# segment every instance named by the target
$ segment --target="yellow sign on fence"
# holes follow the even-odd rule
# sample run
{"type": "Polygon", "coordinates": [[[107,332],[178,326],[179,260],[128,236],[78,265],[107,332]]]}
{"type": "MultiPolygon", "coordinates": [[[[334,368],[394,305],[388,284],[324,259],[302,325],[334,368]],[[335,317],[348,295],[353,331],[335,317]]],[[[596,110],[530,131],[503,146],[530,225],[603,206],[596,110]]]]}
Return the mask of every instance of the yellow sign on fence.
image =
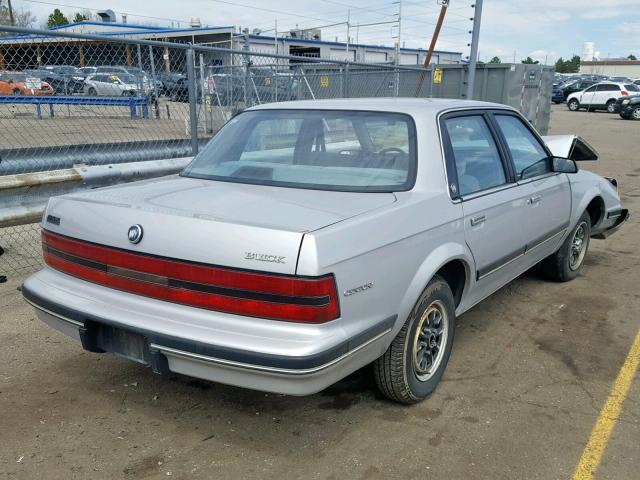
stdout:
{"type": "Polygon", "coordinates": [[[442,82],[442,78],[443,70],[440,68],[436,68],[435,67],[433,80],[434,84],[441,84],[442,82]]]}
{"type": "Polygon", "coordinates": [[[327,75],[323,75],[320,79],[320,86],[323,88],[328,88],[329,84],[329,78],[327,75]]]}

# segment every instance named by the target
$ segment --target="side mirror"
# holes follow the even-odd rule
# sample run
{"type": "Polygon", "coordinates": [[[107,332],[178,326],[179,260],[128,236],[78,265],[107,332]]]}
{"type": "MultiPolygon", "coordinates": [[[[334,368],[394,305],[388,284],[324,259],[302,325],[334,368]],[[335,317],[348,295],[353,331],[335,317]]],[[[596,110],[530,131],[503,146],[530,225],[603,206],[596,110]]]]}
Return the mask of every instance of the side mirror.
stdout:
{"type": "Polygon", "coordinates": [[[578,167],[576,161],[565,158],[557,157],[553,157],[553,171],[557,173],[562,173],[573,174],[578,172],[578,167]]]}

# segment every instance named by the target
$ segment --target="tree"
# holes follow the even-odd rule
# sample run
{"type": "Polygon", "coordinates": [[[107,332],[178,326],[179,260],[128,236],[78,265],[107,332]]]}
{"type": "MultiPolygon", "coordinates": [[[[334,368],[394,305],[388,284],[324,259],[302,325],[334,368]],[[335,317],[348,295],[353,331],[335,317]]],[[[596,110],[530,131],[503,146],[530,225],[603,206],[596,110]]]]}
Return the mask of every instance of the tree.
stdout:
{"type": "Polygon", "coordinates": [[[91,12],[87,11],[83,11],[85,12],[76,12],[75,16],[74,16],[72,22],[77,23],[84,21],[90,21],[91,19],[91,12]]]}
{"type": "Polygon", "coordinates": [[[47,22],[47,27],[51,28],[54,27],[65,25],[69,24],[69,20],[63,14],[60,9],[56,8],[49,16],[47,22]]]}
{"type": "Polygon", "coordinates": [[[633,61],[637,61],[637,57],[633,54],[631,54],[627,56],[627,59],[633,61]]]}
{"type": "Polygon", "coordinates": [[[539,61],[535,60],[534,60],[529,56],[525,59],[523,59],[521,63],[524,64],[539,64],[539,61]]]}
{"type": "MultiPolygon", "coordinates": [[[[19,10],[13,9],[15,27],[16,26],[21,27],[29,27],[33,25],[37,20],[35,16],[30,12],[32,11],[21,9],[19,10]]],[[[11,24],[8,6],[7,2],[4,0],[0,0],[0,24],[5,25],[9,25],[11,24]]]]}
{"type": "Polygon", "coordinates": [[[574,55],[570,60],[563,60],[562,57],[557,60],[555,67],[556,72],[561,73],[578,73],[580,68],[580,58],[578,55],[574,55]]]}
{"type": "Polygon", "coordinates": [[[494,56],[488,63],[493,64],[500,64],[502,63],[500,58],[498,56],[494,56]]]}

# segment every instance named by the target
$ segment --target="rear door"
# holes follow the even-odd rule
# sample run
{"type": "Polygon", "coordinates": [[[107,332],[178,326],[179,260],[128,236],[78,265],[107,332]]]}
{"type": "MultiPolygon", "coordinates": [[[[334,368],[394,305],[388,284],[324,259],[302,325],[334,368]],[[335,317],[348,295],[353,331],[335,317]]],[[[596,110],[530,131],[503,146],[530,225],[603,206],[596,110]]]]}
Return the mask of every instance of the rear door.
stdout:
{"type": "Polygon", "coordinates": [[[554,252],[558,247],[568,226],[571,209],[571,191],[568,179],[566,174],[560,174],[552,172],[552,156],[532,128],[515,112],[496,112],[493,116],[494,120],[515,174],[518,187],[525,199],[525,208],[521,215],[519,225],[525,237],[525,253],[527,264],[532,265],[554,252]]]}
{"type": "Polygon", "coordinates": [[[609,100],[613,99],[617,99],[620,95],[620,86],[613,84],[603,84],[598,84],[595,96],[594,105],[600,107],[604,107],[609,100]]]}
{"type": "Polygon", "coordinates": [[[451,190],[463,206],[465,237],[476,264],[477,295],[482,298],[501,286],[521,272],[526,239],[520,226],[523,222],[522,211],[525,201],[520,195],[511,170],[498,141],[496,132],[486,111],[471,110],[443,116],[441,121],[443,141],[449,179],[456,188],[451,190]]]}

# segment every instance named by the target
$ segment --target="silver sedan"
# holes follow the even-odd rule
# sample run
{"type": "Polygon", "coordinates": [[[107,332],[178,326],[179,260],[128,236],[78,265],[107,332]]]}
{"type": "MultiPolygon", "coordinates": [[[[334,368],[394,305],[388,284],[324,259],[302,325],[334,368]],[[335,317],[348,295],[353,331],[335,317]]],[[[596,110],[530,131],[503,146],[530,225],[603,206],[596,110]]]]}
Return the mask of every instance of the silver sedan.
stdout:
{"type": "Polygon", "coordinates": [[[597,154],[584,140],[571,136],[542,138],[518,112],[502,105],[472,101],[377,98],[279,103],[251,108],[233,118],[180,175],[51,198],[42,221],[45,268],[27,279],[21,291],[43,321],[80,341],[87,351],[113,353],[150,366],[157,373],[173,372],[253,389],[297,395],[316,393],[371,362],[379,388],[389,398],[404,403],[419,402],[436,388],[451,353],[456,317],[538,263],[552,280],[567,281],[579,276],[590,241],[613,233],[629,216],[620,203],[616,182],[579,169],[575,160],[594,160],[597,154]]]}

